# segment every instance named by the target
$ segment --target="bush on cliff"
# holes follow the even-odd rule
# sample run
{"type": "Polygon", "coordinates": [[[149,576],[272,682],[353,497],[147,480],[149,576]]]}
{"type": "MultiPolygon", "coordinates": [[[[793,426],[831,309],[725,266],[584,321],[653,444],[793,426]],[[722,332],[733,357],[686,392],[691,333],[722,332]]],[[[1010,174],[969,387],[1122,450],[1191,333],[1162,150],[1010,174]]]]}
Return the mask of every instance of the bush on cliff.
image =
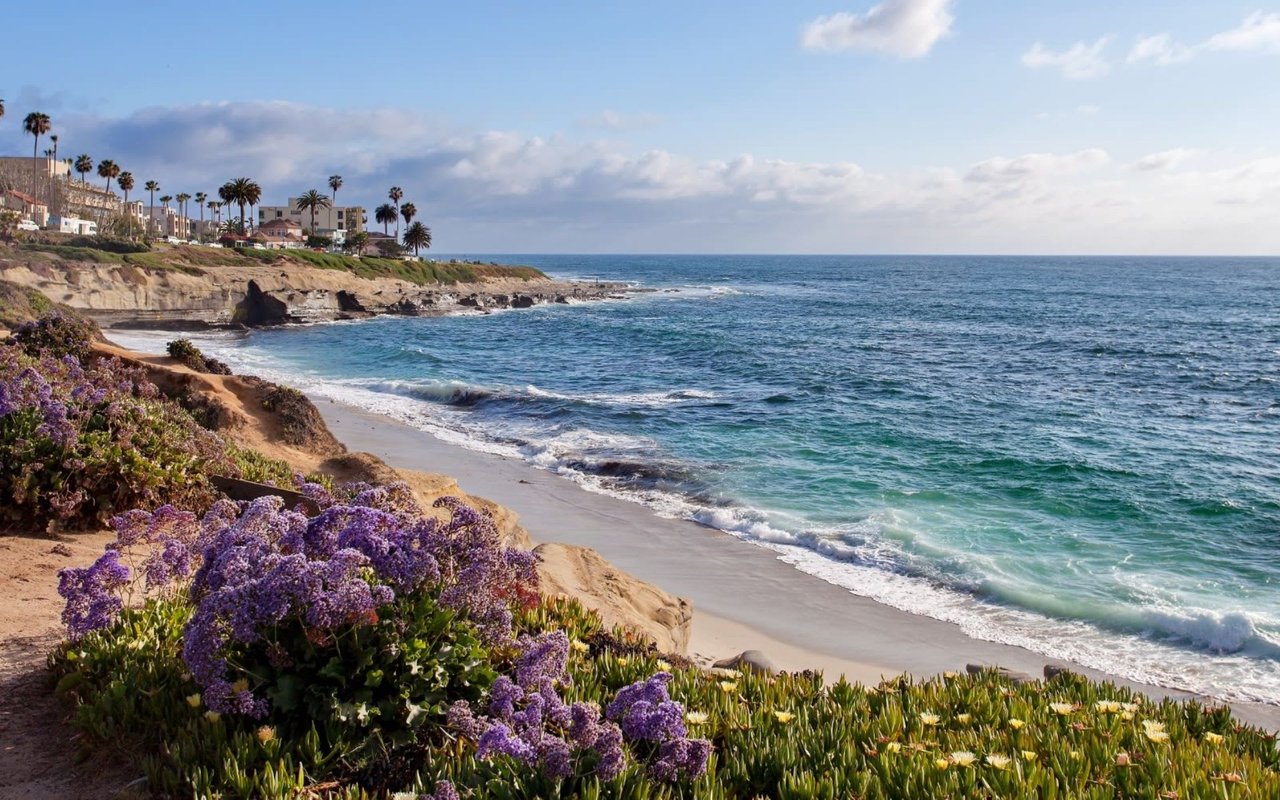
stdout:
{"type": "Polygon", "coordinates": [[[181,338],[168,342],[166,350],[169,356],[195,371],[208,374],[227,375],[233,374],[225,363],[213,358],[205,356],[199,348],[186,338],[181,338]]]}
{"type": "Polygon", "coordinates": [[[55,312],[16,331],[13,342],[0,348],[0,520],[9,525],[29,528],[76,527],[99,524],[124,509],[168,502],[187,508],[204,508],[214,497],[207,474],[232,468],[219,439],[197,425],[187,413],[168,401],[138,371],[114,359],[96,361],[88,357],[88,330],[55,312]]]}

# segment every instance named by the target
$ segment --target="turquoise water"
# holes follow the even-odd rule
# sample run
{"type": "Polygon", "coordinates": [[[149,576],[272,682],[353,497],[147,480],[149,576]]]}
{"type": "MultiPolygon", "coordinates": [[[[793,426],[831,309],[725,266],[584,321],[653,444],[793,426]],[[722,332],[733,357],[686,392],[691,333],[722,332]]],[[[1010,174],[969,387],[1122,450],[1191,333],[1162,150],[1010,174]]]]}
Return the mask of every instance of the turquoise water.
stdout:
{"type": "Polygon", "coordinates": [[[467,446],[516,454],[596,490],[625,495],[667,515],[697,519],[777,552],[801,570],[903,609],[957,622],[974,636],[1017,644],[1131,677],[1225,697],[1280,700],[1280,260],[1173,259],[537,256],[519,259],[558,275],[628,280],[659,290],[633,300],[437,319],[392,319],[257,332],[246,338],[213,337],[201,343],[236,365],[399,417],[467,446]]]}

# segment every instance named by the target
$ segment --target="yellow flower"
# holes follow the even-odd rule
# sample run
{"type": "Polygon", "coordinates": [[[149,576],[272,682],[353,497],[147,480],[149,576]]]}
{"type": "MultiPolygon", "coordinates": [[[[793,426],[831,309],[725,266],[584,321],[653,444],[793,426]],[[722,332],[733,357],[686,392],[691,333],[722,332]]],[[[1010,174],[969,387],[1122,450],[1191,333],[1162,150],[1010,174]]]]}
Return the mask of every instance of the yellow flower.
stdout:
{"type": "Polygon", "coordinates": [[[197,693],[188,696],[185,698],[188,705],[193,708],[199,708],[202,703],[202,698],[201,694],[197,693]]]}
{"type": "Polygon", "coordinates": [[[959,724],[967,724],[971,722],[972,718],[971,714],[967,713],[956,714],[955,719],[959,724]]]}
{"type": "Polygon", "coordinates": [[[1022,750],[1021,754],[1024,760],[1029,761],[1035,761],[1038,757],[1038,753],[1034,751],[1022,750]]]}
{"type": "Polygon", "coordinates": [[[616,659],[618,665],[625,666],[629,663],[629,659],[626,657],[621,657],[621,656],[616,659]]]}
{"type": "Polygon", "coordinates": [[[897,742],[890,742],[885,745],[885,749],[889,752],[893,753],[897,753],[901,751],[902,747],[901,743],[897,742]]]}
{"type": "Polygon", "coordinates": [[[1133,712],[1127,711],[1121,711],[1121,717],[1123,720],[1130,721],[1134,719],[1134,715],[1133,712]]]}
{"type": "Polygon", "coordinates": [[[739,677],[741,673],[739,671],[725,668],[714,667],[707,670],[708,674],[718,677],[733,679],[739,677]]]}
{"type": "Polygon", "coordinates": [[[1121,703],[1120,706],[1123,711],[1131,714],[1137,711],[1139,707],[1138,703],[1127,702],[1125,703],[1121,703]]]}
{"type": "Polygon", "coordinates": [[[1095,702],[1095,709],[1101,713],[1106,714],[1110,713],[1112,714],[1120,712],[1121,706],[1119,702],[1115,701],[1110,701],[1100,700],[1095,702]]]}
{"type": "Polygon", "coordinates": [[[669,671],[672,669],[672,665],[668,662],[664,660],[656,660],[656,666],[659,671],[669,671]]]}
{"type": "Polygon", "coordinates": [[[718,683],[721,691],[725,693],[730,693],[736,691],[738,687],[738,683],[735,681],[722,681],[718,683]]]}
{"type": "Polygon", "coordinates": [[[590,650],[590,646],[586,643],[576,639],[571,642],[571,646],[573,650],[584,654],[590,650]]]}
{"type": "Polygon", "coordinates": [[[778,722],[783,724],[787,724],[794,720],[795,716],[794,713],[778,710],[773,711],[773,715],[778,722]]]}
{"type": "Polygon", "coordinates": [[[1006,770],[1011,762],[1010,758],[1001,754],[988,754],[985,758],[986,763],[996,769],[1001,770],[1006,770]]]}
{"type": "Polygon", "coordinates": [[[1068,715],[1074,712],[1075,708],[1074,704],[1059,702],[1054,702],[1049,705],[1051,710],[1060,715],[1068,715]]]}
{"type": "Polygon", "coordinates": [[[1072,750],[1069,755],[1074,759],[1080,759],[1083,757],[1081,752],[1077,750],[1072,750]]]}
{"type": "Polygon", "coordinates": [[[274,727],[263,725],[256,730],[256,735],[259,741],[265,744],[275,739],[276,737],[276,732],[274,727]]]}
{"type": "Polygon", "coordinates": [[[1165,725],[1161,722],[1153,720],[1144,720],[1142,723],[1145,732],[1149,734],[1153,732],[1160,733],[1165,733],[1165,725]]]}
{"type": "Polygon", "coordinates": [[[231,687],[233,691],[238,693],[247,691],[249,687],[249,681],[243,678],[233,683],[231,687]]]}
{"type": "Polygon", "coordinates": [[[960,673],[953,671],[947,671],[943,673],[943,678],[950,680],[955,679],[960,677],[960,673]]]}
{"type": "Polygon", "coordinates": [[[950,759],[952,763],[961,766],[971,766],[976,760],[976,756],[971,751],[958,751],[950,753],[950,759]]]}
{"type": "Polygon", "coordinates": [[[686,722],[692,725],[699,725],[707,723],[709,716],[706,712],[691,712],[686,713],[685,718],[686,722]]]}
{"type": "Polygon", "coordinates": [[[1169,735],[1166,731],[1147,728],[1145,732],[1146,737],[1151,741],[1155,743],[1164,743],[1169,741],[1169,735]]]}
{"type": "Polygon", "coordinates": [[[1010,718],[1009,722],[1009,726],[1014,729],[1018,730],[1022,729],[1025,725],[1024,721],[1018,718],[1010,718]]]}
{"type": "Polygon", "coordinates": [[[220,721],[220,714],[211,710],[205,712],[204,716],[207,721],[211,723],[216,723],[220,721]]]}
{"type": "Polygon", "coordinates": [[[920,722],[926,726],[935,726],[939,724],[940,718],[937,714],[925,712],[919,715],[920,722]]]}
{"type": "Polygon", "coordinates": [[[1223,742],[1224,738],[1222,735],[1212,732],[1205,732],[1204,737],[1205,741],[1211,744],[1219,744],[1223,742]]]}
{"type": "Polygon", "coordinates": [[[939,758],[934,761],[936,767],[941,770],[947,769],[951,762],[945,758],[939,758]]]}

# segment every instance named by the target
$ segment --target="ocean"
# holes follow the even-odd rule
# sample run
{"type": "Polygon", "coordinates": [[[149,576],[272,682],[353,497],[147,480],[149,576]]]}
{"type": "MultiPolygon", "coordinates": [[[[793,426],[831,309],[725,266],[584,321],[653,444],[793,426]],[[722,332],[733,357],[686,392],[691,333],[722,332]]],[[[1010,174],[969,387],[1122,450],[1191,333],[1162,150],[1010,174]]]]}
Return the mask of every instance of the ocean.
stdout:
{"type": "Polygon", "coordinates": [[[396,318],[193,337],[201,347],[237,368],[400,419],[467,447],[517,456],[595,491],[623,496],[666,516],[693,519],[775,552],[795,568],[900,609],[953,622],[974,637],[1018,645],[1141,681],[1233,699],[1280,703],[1280,260],[1177,258],[616,256],[483,256],[538,266],[554,276],[628,281],[653,290],[632,299],[443,318],[396,318]]]}

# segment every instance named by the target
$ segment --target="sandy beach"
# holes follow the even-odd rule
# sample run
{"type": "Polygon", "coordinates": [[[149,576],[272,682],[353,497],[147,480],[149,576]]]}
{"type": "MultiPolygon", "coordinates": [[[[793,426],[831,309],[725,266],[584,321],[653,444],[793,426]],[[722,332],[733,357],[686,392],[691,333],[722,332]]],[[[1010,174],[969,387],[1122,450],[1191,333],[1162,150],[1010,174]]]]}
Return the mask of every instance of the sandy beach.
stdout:
{"type": "MultiPolygon", "coordinates": [[[[704,661],[728,657],[750,648],[763,651],[781,670],[820,669],[829,676],[843,674],[851,680],[870,682],[905,672],[922,677],[975,664],[995,665],[1039,677],[1046,663],[1056,663],[1094,678],[1134,688],[1156,698],[1188,698],[1194,695],[1172,689],[1139,684],[1065,662],[1054,661],[1022,648],[974,639],[950,623],[910,614],[846,591],[785,564],[769,551],[742,542],[727,534],[691,522],[661,518],[638,504],[585,490],[567,480],[513,459],[469,450],[445,442],[405,424],[320,397],[316,403],[334,435],[353,449],[375,453],[392,466],[448,474],[466,491],[490,499],[514,511],[535,542],[555,541],[591,547],[623,570],[691,601],[695,611],[689,655],[704,661]]],[[[1238,718],[1271,730],[1280,730],[1280,707],[1239,702],[1232,707],[1238,718]]]]}

